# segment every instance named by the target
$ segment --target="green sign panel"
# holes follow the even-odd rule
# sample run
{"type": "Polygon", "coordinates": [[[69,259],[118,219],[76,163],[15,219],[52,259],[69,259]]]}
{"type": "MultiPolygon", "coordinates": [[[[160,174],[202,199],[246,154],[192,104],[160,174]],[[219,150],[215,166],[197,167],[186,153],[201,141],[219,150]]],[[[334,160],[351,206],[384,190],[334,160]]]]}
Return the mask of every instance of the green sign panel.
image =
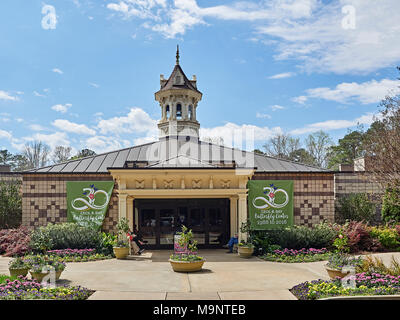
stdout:
{"type": "Polygon", "coordinates": [[[67,212],[68,222],[73,222],[86,227],[92,227],[98,230],[102,226],[111,196],[114,185],[114,181],[98,181],[92,182],[83,181],[79,182],[67,182],[67,212]]]}
{"type": "Polygon", "coordinates": [[[293,224],[293,181],[279,180],[253,180],[248,182],[249,193],[248,194],[248,201],[249,217],[252,229],[255,230],[271,230],[282,229],[293,224]]]}

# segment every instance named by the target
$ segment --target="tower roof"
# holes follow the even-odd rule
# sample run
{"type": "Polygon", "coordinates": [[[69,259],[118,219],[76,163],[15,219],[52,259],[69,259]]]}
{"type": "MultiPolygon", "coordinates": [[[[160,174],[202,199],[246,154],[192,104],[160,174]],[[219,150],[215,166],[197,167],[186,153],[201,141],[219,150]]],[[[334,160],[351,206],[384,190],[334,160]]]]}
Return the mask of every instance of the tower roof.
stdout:
{"type": "Polygon", "coordinates": [[[201,94],[201,93],[197,88],[196,79],[190,80],[188,79],[179,64],[179,57],[180,59],[179,50],[179,46],[177,47],[176,60],[176,64],[168,80],[161,80],[161,87],[159,91],[158,92],[166,91],[167,90],[171,90],[186,89],[195,91],[201,94]]]}

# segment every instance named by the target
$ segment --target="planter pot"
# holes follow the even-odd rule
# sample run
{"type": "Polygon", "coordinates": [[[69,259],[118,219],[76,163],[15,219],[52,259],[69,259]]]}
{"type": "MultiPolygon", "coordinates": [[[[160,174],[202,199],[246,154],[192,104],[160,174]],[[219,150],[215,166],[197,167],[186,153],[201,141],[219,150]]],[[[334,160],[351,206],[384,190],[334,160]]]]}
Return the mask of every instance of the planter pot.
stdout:
{"type": "Polygon", "coordinates": [[[37,273],[35,272],[29,271],[30,275],[31,275],[32,279],[34,279],[38,282],[42,282],[43,278],[49,274],[49,272],[45,273],[39,272],[41,273],[37,273]]]}
{"type": "Polygon", "coordinates": [[[325,268],[330,278],[333,279],[338,278],[336,277],[342,278],[346,276],[350,272],[343,272],[340,270],[330,268],[326,265],[325,264],[325,268]]]}
{"type": "Polygon", "coordinates": [[[56,280],[59,280],[60,277],[63,271],[64,270],[59,270],[61,271],[56,271],[56,280]]]}
{"type": "Polygon", "coordinates": [[[254,247],[238,246],[238,253],[241,258],[249,258],[253,255],[254,249],[254,247]]]}
{"type": "Polygon", "coordinates": [[[25,277],[28,274],[29,268],[23,268],[19,269],[9,269],[10,275],[10,276],[15,277],[21,276],[21,275],[25,277]]]}
{"type": "Polygon", "coordinates": [[[115,255],[117,259],[126,259],[126,258],[129,254],[129,247],[114,247],[113,249],[114,255],[115,255]]]}
{"type": "Polygon", "coordinates": [[[192,261],[178,261],[169,259],[169,261],[172,267],[175,272],[193,272],[200,271],[205,261],[206,260],[192,261]]]}

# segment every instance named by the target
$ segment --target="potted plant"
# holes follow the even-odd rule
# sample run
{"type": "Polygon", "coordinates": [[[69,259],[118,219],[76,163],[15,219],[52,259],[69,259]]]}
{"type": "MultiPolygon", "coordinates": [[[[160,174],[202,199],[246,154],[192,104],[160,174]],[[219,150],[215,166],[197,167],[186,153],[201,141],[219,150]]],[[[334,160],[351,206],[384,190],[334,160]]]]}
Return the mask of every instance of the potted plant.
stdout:
{"type": "Polygon", "coordinates": [[[180,248],[184,248],[184,250],[180,250],[180,252],[171,255],[169,261],[172,267],[175,272],[193,272],[200,271],[205,261],[204,258],[197,255],[197,241],[193,240],[193,235],[192,230],[189,230],[186,226],[182,226],[182,231],[177,233],[179,237],[176,237],[179,239],[178,242],[180,248]]]}
{"type": "Polygon", "coordinates": [[[352,258],[347,254],[338,252],[340,253],[335,253],[330,256],[328,262],[325,266],[326,271],[331,279],[342,278],[349,274],[351,269],[355,269],[362,264],[362,257],[352,258]]]}
{"type": "Polygon", "coordinates": [[[242,240],[238,245],[238,253],[241,258],[249,258],[253,255],[254,251],[254,246],[251,239],[251,232],[250,234],[251,228],[250,222],[249,219],[246,223],[242,223],[240,230],[243,233],[247,234],[247,241],[242,240]]]}
{"type": "Polygon", "coordinates": [[[27,275],[30,268],[29,264],[21,257],[19,257],[12,259],[9,263],[9,271],[11,276],[13,277],[17,277],[21,275],[25,277],[27,275]]]}
{"type": "Polygon", "coordinates": [[[118,223],[117,225],[118,233],[118,239],[114,244],[113,249],[114,255],[115,255],[117,259],[125,259],[129,254],[129,244],[127,239],[124,235],[128,234],[130,230],[129,227],[129,223],[128,219],[124,218],[121,218],[118,223]]]}
{"type": "Polygon", "coordinates": [[[30,267],[29,274],[30,272],[32,278],[39,282],[43,281],[43,278],[50,274],[51,270],[55,272],[55,280],[58,280],[65,268],[65,264],[61,258],[44,256],[36,255],[38,256],[33,256],[28,258],[29,263],[30,267]]]}

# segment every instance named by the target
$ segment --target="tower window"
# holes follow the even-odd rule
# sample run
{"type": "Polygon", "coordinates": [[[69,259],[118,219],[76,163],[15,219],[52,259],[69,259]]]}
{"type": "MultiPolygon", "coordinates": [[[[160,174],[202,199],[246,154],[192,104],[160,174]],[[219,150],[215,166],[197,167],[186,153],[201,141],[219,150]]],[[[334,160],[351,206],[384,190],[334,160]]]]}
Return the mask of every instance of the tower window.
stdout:
{"type": "Polygon", "coordinates": [[[190,120],[193,120],[193,107],[191,104],[188,109],[188,116],[190,120]]]}
{"type": "Polygon", "coordinates": [[[177,75],[175,78],[175,84],[179,85],[181,82],[181,76],[177,75]]]}
{"type": "Polygon", "coordinates": [[[181,104],[177,104],[176,114],[176,118],[179,119],[183,118],[182,117],[182,108],[181,104]]]}
{"type": "Polygon", "coordinates": [[[170,108],[168,104],[166,107],[166,119],[169,119],[170,117],[170,108]]]}

